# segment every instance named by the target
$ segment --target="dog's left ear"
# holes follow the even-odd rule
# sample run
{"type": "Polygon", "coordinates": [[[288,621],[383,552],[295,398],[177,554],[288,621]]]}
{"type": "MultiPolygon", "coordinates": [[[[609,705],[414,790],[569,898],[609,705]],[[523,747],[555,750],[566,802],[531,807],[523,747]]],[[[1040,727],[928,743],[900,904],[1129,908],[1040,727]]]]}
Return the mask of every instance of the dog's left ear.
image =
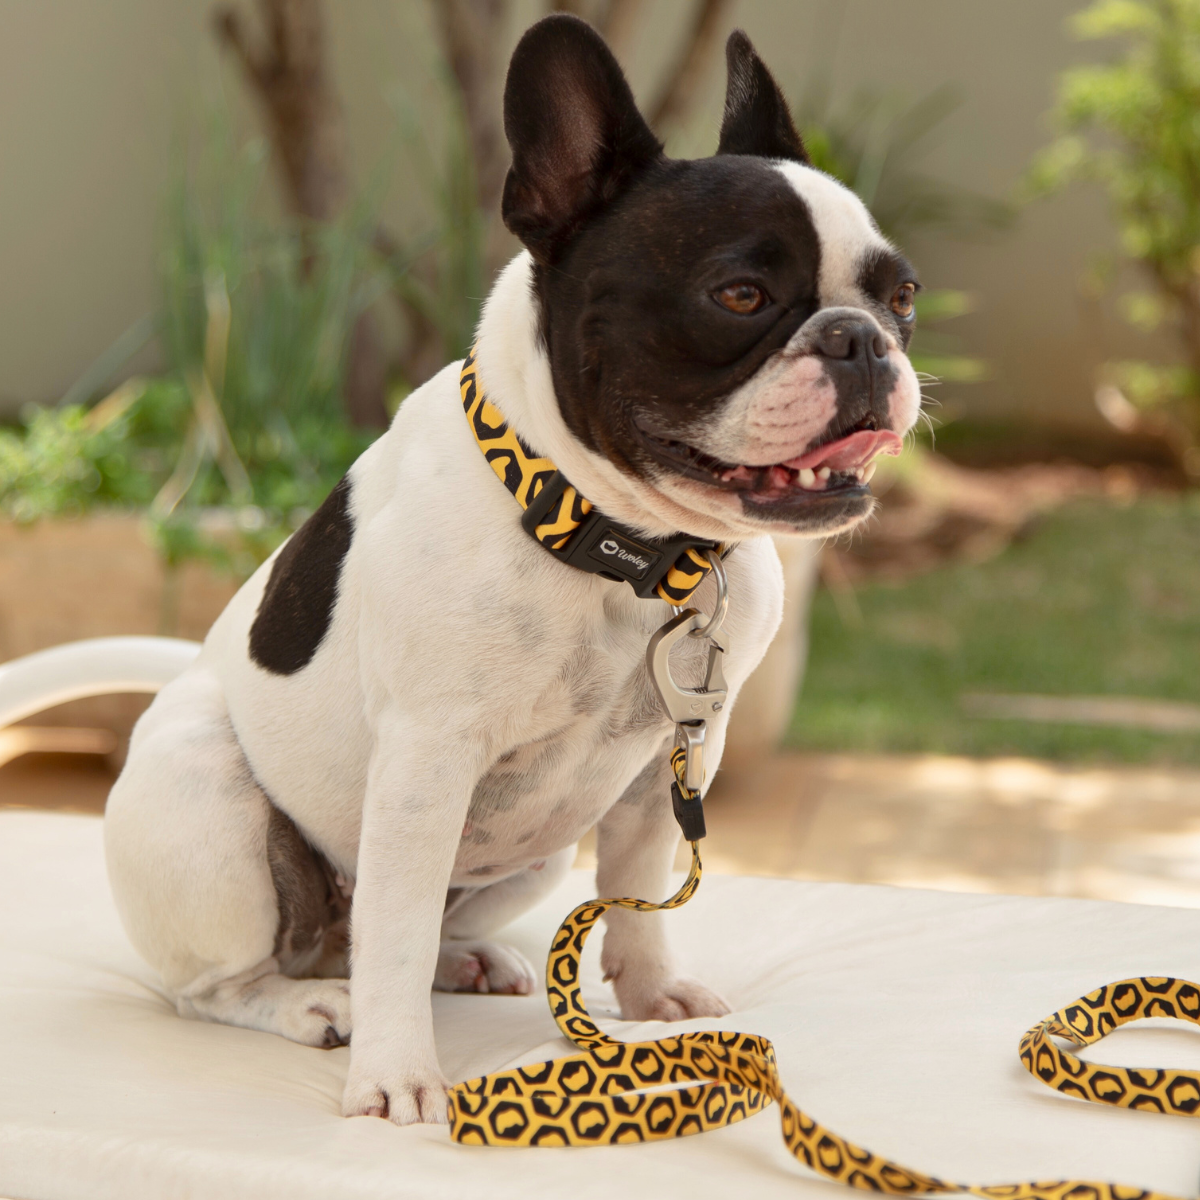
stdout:
{"type": "Polygon", "coordinates": [[[808,154],[791,118],[787,103],[774,79],[744,32],[735,29],[726,43],[727,87],[722,126],[717,154],[736,154],[790,160],[811,166],[808,154]]]}
{"type": "Polygon", "coordinates": [[[617,197],[638,173],[661,155],[662,147],[642,118],[620,67],[603,39],[585,22],[575,16],[556,14],[542,19],[527,30],[514,51],[507,76],[504,100],[504,128],[514,156],[502,198],[502,218],[540,263],[551,263],[590,216],[617,197]]]}

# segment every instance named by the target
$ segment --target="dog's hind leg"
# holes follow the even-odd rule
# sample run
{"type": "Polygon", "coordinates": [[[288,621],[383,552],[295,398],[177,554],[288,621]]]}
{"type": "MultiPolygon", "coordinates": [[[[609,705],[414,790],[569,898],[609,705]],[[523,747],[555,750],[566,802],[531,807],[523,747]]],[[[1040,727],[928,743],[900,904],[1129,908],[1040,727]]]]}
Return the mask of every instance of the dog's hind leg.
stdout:
{"type": "Polygon", "coordinates": [[[536,974],[526,958],[512,947],[486,939],[546,896],[564,877],[575,857],[575,846],[570,846],[549,858],[492,885],[474,890],[453,889],[448,898],[434,983],[435,990],[528,994],[534,990],[536,974]]]}
{"type": "Polygon", "coordinates": [[[181,1015],[279,1034],[301,1044],[326,1048],[347,1044],[350,1038],[351,1018],[349,983],[344,979],[293,979],[270,969],[272,963],[269,959],[261,968],[222,982],[201,994],[178,998],[177,1005],[181,1015]]]}
{"type": "Polygon", "coordinates": [[[123,923],[135,947],[161,974],[181,1014],[271,1032],[308,1045],[327,1046],[347,1041],[350,1033],[350,1004],[347,980],[290,978],[315,972],[324,954],[326,933],[336,942],[345,935],[328,900],[328,885],[318,858],[256,783],[231,727],[220,687],[212,675],[198,666],[165,687],[135,729],[127,765],[110,793],[105,819],[106,855],[111,886],[123,923]],[[313,915],[329,914],[323,923],[313,915]]]}

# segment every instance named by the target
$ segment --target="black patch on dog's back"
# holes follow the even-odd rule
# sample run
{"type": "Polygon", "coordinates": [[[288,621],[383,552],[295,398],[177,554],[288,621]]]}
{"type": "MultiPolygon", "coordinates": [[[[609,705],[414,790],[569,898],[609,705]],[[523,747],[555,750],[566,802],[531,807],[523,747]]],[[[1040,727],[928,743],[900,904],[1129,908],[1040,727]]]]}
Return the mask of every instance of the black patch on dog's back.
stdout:
{"type": "Polygon", "coordinates": [[[350,512],[351,486],[347,475],[333,489],[321,505],[284,546],[274,564],[249,635],[249,649],[252,660],[264,669],[283,675],[295,673],[310,663],[330,627],[342,565],[353,537],[353,519],[350,512]]]}

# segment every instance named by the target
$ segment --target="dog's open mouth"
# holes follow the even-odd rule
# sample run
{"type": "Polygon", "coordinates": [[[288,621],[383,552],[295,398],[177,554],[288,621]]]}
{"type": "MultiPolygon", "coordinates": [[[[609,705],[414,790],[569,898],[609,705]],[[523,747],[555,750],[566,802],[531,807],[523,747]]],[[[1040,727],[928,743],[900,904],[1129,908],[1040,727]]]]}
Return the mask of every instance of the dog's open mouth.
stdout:
{"type": "Polygon", "coordinates": [[[894,431],[862,429],[823,444],[789,460],[775,464],[754,466],[725,463],[684,443],[656,436],[639,429],[649,450],[662,462],[683,475],[726,490],[748,493],[750,499],[761,501],[837,495],[864,494],[875,470],[877,457],[899,455],[903,440],[894,431]]]}

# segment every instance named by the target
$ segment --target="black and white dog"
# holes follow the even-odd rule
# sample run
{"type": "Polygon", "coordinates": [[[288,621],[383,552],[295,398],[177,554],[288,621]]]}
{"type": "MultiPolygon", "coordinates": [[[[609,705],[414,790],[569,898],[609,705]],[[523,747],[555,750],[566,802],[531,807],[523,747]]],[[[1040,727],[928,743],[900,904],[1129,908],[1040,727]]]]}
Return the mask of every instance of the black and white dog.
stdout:
{"type": "MultiPolygon", "coordinates": [[[[672,730],[644,666],[648,639],[671,615],[666,603],[557,560],[523,530],[520,510],[476,442],[460,398],[460,364],[452,364],[405,400],[389,431],[363,455],[313,518],[246,583],[214,626],[195,665],[162,690],[137,727],[105,818],[108,865],[116,902],[134,945],[160,971],[182,1014],[276,1033],[312,1046],[351,1043],[344,1114],[380,1114],[398,1123],[445,1121],[445,1085],[433,1041],[430,989],[530,993],[535,972],[516,951],[485,939],[545,894],[567,870],[578,837],[597,826],[599,894],[664,898],[678,834],[669,799],[672,730]]],[[[874,505],[867,486],[874,457],[895,451],[918,415],[919,387],[907,358],[917,278],[852,193],[810,166],[779,89],[743,34],[728,40],[728,90],[718,153],[708,160],[671,161],[642,118],[613,55],[585,22],[557,15],[532,26],[514,52],[503,105],[512,158],[502,217],[527,248],[504,269],[484,308],[474,359],[479,381],[513,431],[603,513],[652,543],[684,534],[730,545],[726,672],[731,698],[760,660],[780,621],[783,578],[769,534],[827,535],[856,525],[874,505]]],[[[611,913],[601,957],[626,1019],[677,1019],[729,1011],[707,987],[677,974],[657,916],[611,913]]],[[[720,758],[729,706],[709,724],[709,775],[720,758]]],[[[682,649],[679,673],[703,673],[700,644],[682,649]]],[[[715,583],[706,577],[695,604],[711,612],[715,583]]]]}

